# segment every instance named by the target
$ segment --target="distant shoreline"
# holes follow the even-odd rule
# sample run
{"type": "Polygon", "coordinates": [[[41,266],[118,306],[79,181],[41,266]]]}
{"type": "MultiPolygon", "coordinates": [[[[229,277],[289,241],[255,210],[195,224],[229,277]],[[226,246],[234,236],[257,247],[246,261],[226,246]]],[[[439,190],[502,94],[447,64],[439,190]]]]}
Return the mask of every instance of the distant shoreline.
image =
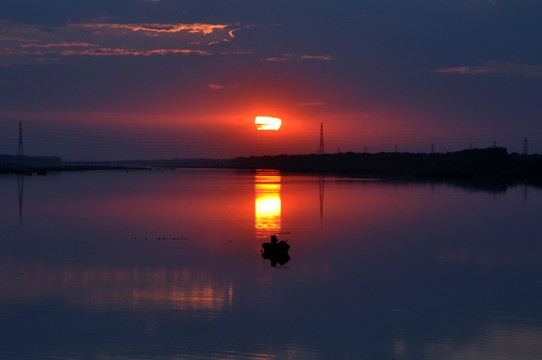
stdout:
{"type": "Polygon", "coordinates": [[[271,169],[290,172],[323,174],[332,173],[339,175],[358,175],[403,178],[417,178],[441,180],[469,180],[500,179],[509,182],[525,182],[538,185],[542,184],[542,156],[538,154],[531,155],[510,153],[504,148],[495,147],[482,149],[470,149],[448,153],[349,153],[294,155],[277,155],[242,157],[230,159],[193,159],[145,160],[65,163],[58,158],[43,158],[49,162],[54,159],[55,163],[43,164],[43,166],[30,166],[20,169],[13,167],[0,167],[0,173],[28,172],[33,173],[68,171],[113,170],[137,170],[153,168],[219,168],[242,169],[271,169]]]}
{"type": "Polygon", "coordinates": [[[505,148],[496,147],[483,149],[471,149],[448,153],[349,153],[294,155],[279,155],[240,157],[232,159],[219,160],[215,159],[180,159],[131,162],[135,165],[168,168],[220,168],[243,169],[271,169],[290,172],[324,174],[328,173],[348,175],[360,175],[386,177],[419,178],[442,180],[443,179],[504,179],[512,181],[526,181],[542,183],[542,158],[539,154],[527,155],[514,153],[509,154],[505,148]]]}

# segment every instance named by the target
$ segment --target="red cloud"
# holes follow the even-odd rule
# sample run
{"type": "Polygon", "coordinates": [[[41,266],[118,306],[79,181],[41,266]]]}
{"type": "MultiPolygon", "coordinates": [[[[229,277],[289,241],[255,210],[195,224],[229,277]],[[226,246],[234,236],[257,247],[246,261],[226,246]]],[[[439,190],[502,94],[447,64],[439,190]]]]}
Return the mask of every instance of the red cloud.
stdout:
{"type": "Polygon", "coordinates": [[[228,29],[228,25],[222,24],[204,24],[200,23],[188,24],[163,24],[155,23],[133,24],[96,23],[86,23],[84,24],[71,24],[72,27],[79,27],[98,30],[99,29],[126,30],[137,32],[143,32],[149,35],[155,35],[161,33],[177,33],[185,31],[189,33],[199,33],[205,35],[211,34],[216,31],[228,29]]]}

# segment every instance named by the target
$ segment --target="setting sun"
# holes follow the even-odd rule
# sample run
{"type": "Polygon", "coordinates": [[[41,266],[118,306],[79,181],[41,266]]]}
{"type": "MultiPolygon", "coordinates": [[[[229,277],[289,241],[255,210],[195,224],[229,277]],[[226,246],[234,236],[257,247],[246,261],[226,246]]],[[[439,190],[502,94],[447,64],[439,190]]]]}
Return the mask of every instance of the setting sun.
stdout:
{"type": "Polygon", "coordinates": [[[280,118],[267,117],[263,116],[257,116],[255,119],[255,125],[258,131],[259,130],[273,130],[278,131],[281,126],[282,122],[280,118]]]}

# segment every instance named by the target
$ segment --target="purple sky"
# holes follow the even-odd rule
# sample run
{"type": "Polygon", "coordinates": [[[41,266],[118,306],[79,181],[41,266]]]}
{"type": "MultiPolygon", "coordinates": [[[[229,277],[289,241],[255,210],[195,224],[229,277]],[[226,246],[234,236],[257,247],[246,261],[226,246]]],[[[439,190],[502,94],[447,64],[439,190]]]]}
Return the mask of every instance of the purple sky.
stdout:
{"type": "Polygon", "coordinates": [[[493,146],[493,141],[513,152],[523,152],[524,139],[528,137],[529,153],[542,153],[542,2],[538,0],[468,0],[244,1],[108,0],[86,1],[58,0],[0,1],[0,153],[17,153],[18,121],[23,121],[26,154],[33,155],[56,155],[68,160],[106,160],[205,157],[223,158],[248,155],[310,153],[318,148],[320,123],[324,122],[326,151],[394,151],[429,152],[433,143],[438,152],[493,146]],[[284,126],[276,133],[256,132],[253,122],[256,115],[282,117],[284,126]]]}

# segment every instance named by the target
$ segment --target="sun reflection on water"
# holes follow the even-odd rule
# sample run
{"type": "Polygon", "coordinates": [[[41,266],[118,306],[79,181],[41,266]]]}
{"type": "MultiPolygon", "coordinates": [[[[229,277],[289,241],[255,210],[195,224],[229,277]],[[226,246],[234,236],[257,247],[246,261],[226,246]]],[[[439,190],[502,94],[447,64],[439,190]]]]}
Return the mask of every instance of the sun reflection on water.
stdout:
{"type": "Polygon", "coordinates": [[[278,172],[267,172],[263,173],[255,174],[255,224],[256,236],[259,238],[267,238],[270,234],[281,231],[281,177],[278,172]]]}

